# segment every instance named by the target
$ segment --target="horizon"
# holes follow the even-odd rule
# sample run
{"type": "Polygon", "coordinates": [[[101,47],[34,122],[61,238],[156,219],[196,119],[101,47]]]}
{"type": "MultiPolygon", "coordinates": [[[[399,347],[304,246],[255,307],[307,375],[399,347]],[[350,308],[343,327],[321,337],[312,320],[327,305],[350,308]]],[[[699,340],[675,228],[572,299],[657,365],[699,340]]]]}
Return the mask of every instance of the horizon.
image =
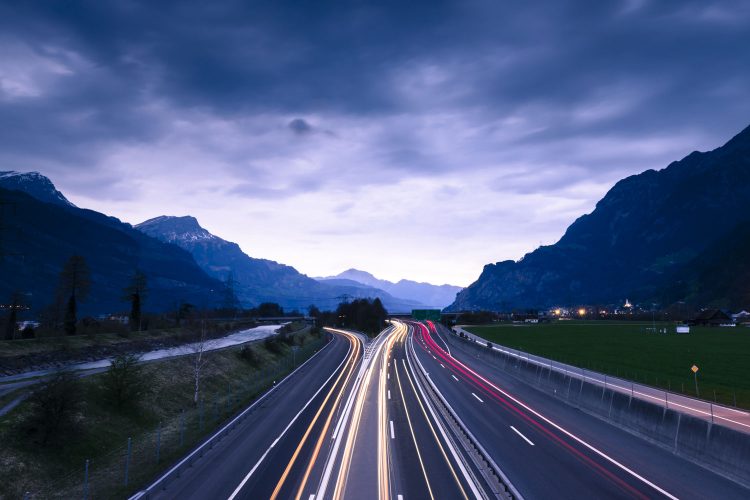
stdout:
{"type": "Polygon", "coordinates": [[[157,9],[114,1],[96,10],[25,5],[1,6],[5,68],[0,70],[0,117],[6,125],[0,144],[0,168],[11,170],[36,170],[49,177],[73,203],[136,224],[159,215],[190,214],[212,233],[239,244],[248,255],[287,264],[310,276],[332,276],[350,267],[365,270],[380,278],[466,286],[475,281],[486,264],[519,259],[539,246],[555,243],[574,220],[588,212],[619,179],[651,169],[658,170],[696,150],[714,150],[747,125],[750,114],[750,69],[732,54],[750,41],[745,22],[749,6],[741,2],[710,6],[698,1],[667,5],[644,1],[623,1],[589,7],[552,2],[541,17],[533,6],[452,3],[404,6],[385,4],[347,6],[335,12],[282,5],[178,4],[157,9]]]}

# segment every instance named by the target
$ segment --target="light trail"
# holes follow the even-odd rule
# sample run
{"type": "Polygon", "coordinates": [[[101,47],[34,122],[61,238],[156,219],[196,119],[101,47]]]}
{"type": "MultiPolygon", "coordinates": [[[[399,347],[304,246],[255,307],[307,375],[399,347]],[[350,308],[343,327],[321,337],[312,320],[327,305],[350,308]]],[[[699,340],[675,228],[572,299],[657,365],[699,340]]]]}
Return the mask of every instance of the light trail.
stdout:
{"type": "Polygon", "coordinates": [[[510,400],[519,407],[524,409],[563,434],[633,477],[667,497],[673,500],[678,500],[676,497],[597,448],[562,427],[503,390],[469,367],[445,351],[435,343],[426,327],[420,324],[420,332],[431,350],[443,359],[457,372],[498,402],[518,415],[551,439],[564,447],[587,463],[617,484],[639,497],[646,497],[599,464],[598,464],[582,453],[563,441],[549,430],[510,403],[510,400]]]}
{"type": "Polygon", "coordinates": [[[360,343],[358,338],[348,333],[344,333],[349,337],[351,342],[356,346],[356,351],[352,357],[352,362],[350,366],[345,380],[341,386],[335,401],[332,404],[323,428],[320,433],[311,457],[300,484],[295,500],[300,500],[302,496],[311,472],[315,464],[326,435],[346,388],[349,384],[354,372],[354,368],[360,351],[360,343]]]}

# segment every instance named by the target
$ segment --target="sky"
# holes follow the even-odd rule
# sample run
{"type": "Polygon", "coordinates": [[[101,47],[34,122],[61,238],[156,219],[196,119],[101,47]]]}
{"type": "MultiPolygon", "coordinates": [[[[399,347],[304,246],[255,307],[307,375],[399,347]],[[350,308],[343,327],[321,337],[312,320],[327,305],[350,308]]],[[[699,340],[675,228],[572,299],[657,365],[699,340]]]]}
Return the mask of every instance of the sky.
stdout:
{"type": "Polygon", "coordinates": [[[597,201],[621,178],[649,169],[660,169],[693,151],[717,148],[750,123],[750,2],[693,0],[557,0],[524,2],[516,0],[292,2],[279,1],[143,2],[131,0],[49,2],[0,0],[0,170],[38,171],[48,176],[73,203],[135,223],[160,215],[193,215],[212,233],[239,244],[248,255],[284,262],[311,276],[332,275],[354,266],[390,280],[405,278],[466,286],[475,280],[486,263],[519,258],[541,244],[554,244],[577,217],[593,210],[597,201]]]}

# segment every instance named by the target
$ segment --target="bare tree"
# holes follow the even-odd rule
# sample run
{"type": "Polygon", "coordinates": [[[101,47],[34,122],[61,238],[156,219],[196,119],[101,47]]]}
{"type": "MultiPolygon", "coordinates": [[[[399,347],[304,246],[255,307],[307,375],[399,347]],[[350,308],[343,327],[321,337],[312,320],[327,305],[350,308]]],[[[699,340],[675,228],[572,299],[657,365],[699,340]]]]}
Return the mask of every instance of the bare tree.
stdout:
{"type": "Polygon", "coordinates": [[[204,368],[208,362],[207,351],[210,350],[210,342],[207,340],[205,324],[205,318],[201,323],[201,330],[199,340],[191,345],[191,349],[193,353],[192,360],[192,365],[194,385],[194,395],[193,402],[196,406],[199,400],[201,379],[204,368]]]}

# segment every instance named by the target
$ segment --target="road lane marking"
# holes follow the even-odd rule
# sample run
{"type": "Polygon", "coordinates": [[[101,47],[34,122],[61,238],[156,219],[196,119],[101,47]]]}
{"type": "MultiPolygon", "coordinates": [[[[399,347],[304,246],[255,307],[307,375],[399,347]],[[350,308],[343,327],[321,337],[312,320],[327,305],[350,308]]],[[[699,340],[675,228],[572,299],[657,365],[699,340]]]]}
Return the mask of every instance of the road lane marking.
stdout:
{"type": "Polygon", "coordinates": [[[349,358],[352,346],[350,345],[347,355],[337,367],[314,394],[305,404],[302,408],[293,418],[278,436],[273,443],[262,455],[258,461],[243,479],[227,500],[232,500],[236,497],[247,482],[267,456],[275,444],[282,438],[311,403],[323,390],[328,383],[336,374],[339,370],[349,358]]]}
{"type": "Polygon", "coordinates": [[[499,394],[501,394],[556,429],[586,448],[652,488],[672,500],[678,500],[678,498],[623,464],[564,428],[530,407],[499,387],[459,360],[452,355],[448,355],[453,361],[494,389],[499,394]]]}
{"type": "Polygon", "coordinates": [[[459,380],[455,375],[451,375],[454,380],[457,381],[459,380]]]}
{"type": "Polygon", "coordinates": [[[529,445],[534,446],[534,443],[529,439],[525,436],[513,426],[511,424],[510,428],[528,443],[529,445]]]}
{"type": "Polygon", "coordinates": [[[440,364],[442,368],[444,368],[446,367],[441,363],[440,364]]]}
{"type": "Polygon", "coordinates": [[[315,494],[312,494],[310,495],[308,500],[314,500],[315,498],[315,494]]]}
{"type": "Polygon", "coordinates": [[[396,377],[399,390],[401,394],[401,398],[404,403],[404,409],[407,419],[407,421],[418,458],[426,484],[430,499],[434,499],[434,497],[429,479],[422,457],[421,451],[417,442],[410,414],[402,386],[400,380],[400,376],[398,370],[398,366],[396,366],[396,377]]]}
{"type": "Polygon", "coordinates": [[[395,439],[394,428],[393,422],[394,421],[390,420],[390,431],[391,439],[395,439]]]}
{"type": "Polygon", "coordinates": [[[476,394],[472,392],[472,394],[476,399],[482,403],[485,402],[480,398],[479,398],[476,394]]]}
{"type": "Polygon", "coordinates": [[[388,398],[390,401],[391,397],[391,393],[389,389],[388,391],[388,398]]]}

